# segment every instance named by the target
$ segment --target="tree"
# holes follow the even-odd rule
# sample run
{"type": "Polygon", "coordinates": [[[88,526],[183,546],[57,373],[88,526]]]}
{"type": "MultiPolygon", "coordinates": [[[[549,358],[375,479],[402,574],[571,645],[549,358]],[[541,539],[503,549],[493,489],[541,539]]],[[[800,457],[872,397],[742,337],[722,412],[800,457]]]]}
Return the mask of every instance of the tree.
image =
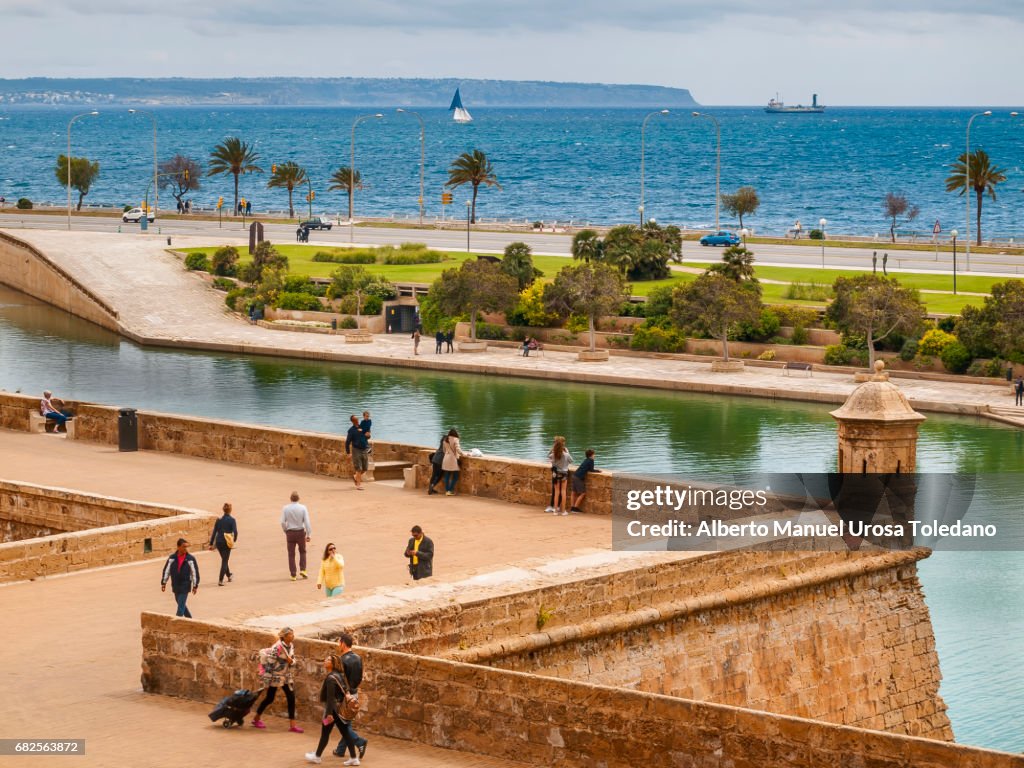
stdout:
{"type": "Polygon", "coordinates": [[[888,192],[885,197],[883,203],[883,209],[886,215],[890,220],[890,230],[891,242],[896,243],[896,238],[895,233],[898,217],[905,215],[908,223],[914,220],[919,215],[919,207],[915,205],[912,206],[905,195],[888,192]]]}
{"type": "Polygon", "coordinates": [[[602,261],[604,244],[598,232],[592,229],[582,229],[574,235],[571,247],[572,257],[577,260],[581,260],[586,263],[602,261]]]}
{"type": "Polygon", "coordinates": [[[543,272],[533,266],[530,246],[522,242],[514,242],[506,246],[501,264],[502,271],[516,279],[520,292],[531,284],[538,278],[543,276],[543,272]]]}
{"type": "Polygon", "coordinates": [[[449,179],[445,186],[454,188],[468,183],[472,185],[472,200],[470,222],[475,223],[475,211],[478,192],[480,185],[502,189],[494,172],[491,162],[481,150],[474,150],[461,155],[453,162],[448,171],[449,179]]]}
{"type": "Polygon", "coordinates": [[[211,152],[210,164],[208,172],[209,176],[230,173],[234,178],[234,204],[232,208],[232,214],[238,210],[239,189],[239,178],[241,174],[262,173],[263,169],[256,164],[259,157],[254,148],[236,137],[229,137],[215,147],[211,152]]]}
{"type": "Polygon", "coordinates": [[[470,339],[476,341],[476,320],[479,311],[496,312],[508,312],[513,308],[518,297],[518,287],[516,279],[503,272],[499,264],[486,260],[467,260],[457,269],[446,269],[432,287],[431,292],[435,294],[438,305],[448,315],[468,313],[470,317],[470,339]]]}
{"type": "Polygon", "coordinates": [[[604,239],[601,251],[601,261],[617,268],[630,280],[654,280],[667,278],[671,272],[668,266],[669,260],[682,261],[682,240],[680,230],[675,226],[663,227],[650,220],[642,228],[632,225],[622,225],[612,228],[604,239]]]}
{"type": "Polygon", "coordinates": [[[754,186],[742,186],[733,194],[726,193],[721,195],[722,207],[728,212],[739,217],[739,227],[743,229],[743,215],[754,215],[759,205],[760,201],[754,186]]]}
{"type": "Polygon", "coordinates": [[[327,296],[333,298],[354,295],[356,300],[356,316],[360,316],[364,296],[376,295],[372,289],[379,284],[391,285],[384,276],[371,274],[362,266],[341,266],[331,274],[332,282],[327,291],[327,296]]]}
{"type": "Polygon", "coordinates": [[[288,257],[278,252],[267,239],[258,244],[253,252],[253,261],[242,268],[240,276],[243,281],[251,283],[262,283],[270,272],[280,272],[283,276],[288,270],[288,257]]]}
{"type": "Polygon", "coordinates": [[[1015,362],[1024,362],[1024,280],[1013,279],[994,284],[991,289],[991,295],[985,298],[984,306],[979,309],[965,307],[956,326],[956,335],[975,356],[990,356],[977,353],[977,347],[987,347],[990,352],[1015,362]]]}
{"type": "Polygon", "coordinates": [[[739,283],[746,282],[757,282],[754,270],[754,254],[742,245],[735,245],[729,247],[723,252],[720,263],[714,264],[708,270],[719,273],[739,283]]]}
{"type": "Polygon", "coordinates": [[[330,178],[330,182],[328,189],[332,191],[343,191],[347,194],[348,200],[348,209],[349,219],[351,222],[353,215],[353,189],[363,189],[360,172],[347,166],[341,166],[330,178]]]}
{"type": "Polygon", "coordinates": [[[752,282],[740,283],[718,272],[709,270],[691,283],[675,288],[670,317],[678,325],[695,329],[721,341],[724,360],[729,361],[728,339],[739,324],[757,322],[761,313],[760,286],[752,282]]]}
{"type": "Polygon", "coordinates": [[[851,278],[839,277],[832,286],[835,298],[826,311],[825,318],[845,333],[857,333],[865,336],[869,357],[869,367],[873,367],[875,356],[874,344],[894,333],[910,335],[919,329],[925,319],[925,308],[916,290],[903,287],[896,279],[872,274],[864,274],[851,278]]]}
{"type": "MultiPolygon", "coordinates": [[[[85,157],[77,158],[72,156],[70,165],[71,177],[70,186],[79,193],[76,210],[80,210],[85,196],[90,190],[92,184],[99,175],[100,167],[98,162],[91,162],[85,157]]],[[[57,180],[63,187],[68,188],[68,159],[66,155],[60,154],[57,159],[55,170],[57,180]]]]}
{"type": "MultiPolygon", "coordinates": [[[[992,200],[996,200],[996,186],[1006,180],[1004,169],[997,168],[991,164],[990,159],[986,152],[980,148],[971,153],[969,169],[970,173],[970,185],[976,196],[977,245],[982,245],[982,232],[981,223],[983,196],[987,192],[992,200]]],[[[966,192],[968,166],[966,153],[960,155],[953,167],[953,171],[946,181],[946,192],[958,191],[961,196],[966,192]]]]}
{"type": "Polygon", "coordinates": [[[305,169],[299,166],[292,160],[275,166],[267,186],[269,188],[287,188],[289,199],[289,217],[294,219],[293,193],[294,187],[307,183],[307,175],[305,169]]]}
{"type": "Polygon", "coordinates": [[[607,264],[597,263],[585,263],[566,267],[559,271],[553,282],[544,288],[544,303],[547,310],[563,315],[573,313],[587,316],[588,322],[590,352],[596,351],[595,327],[597,318],[617,312],[628,297],[627,287],[620,272],[607,264]]]}
{"type": "Polygon", "coordinates": [[[158,189],[163,190],[169,187],[172,195],[176,200],[180,207],[183,203],[183,198],[189,191],[198,191],[201,187],[201,178],[203,171],[199,162],[192,158],[178,154],[160,163],[158,167],[158,189]]]}

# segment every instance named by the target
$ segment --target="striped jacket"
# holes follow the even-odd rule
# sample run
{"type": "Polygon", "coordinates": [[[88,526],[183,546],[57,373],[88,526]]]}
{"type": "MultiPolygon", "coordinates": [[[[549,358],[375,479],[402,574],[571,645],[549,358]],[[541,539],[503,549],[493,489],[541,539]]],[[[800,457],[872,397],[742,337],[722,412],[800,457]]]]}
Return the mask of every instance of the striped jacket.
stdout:
{"type": "Polygon", "coordinates": [[[197,561],[192,554],[187,553],[181,568],[178,567],[178,556],[176,550],[166,560],[161,580],[162,587],[170,580],[173,593],[179,594],[190,592],[199,586],[200,578],[197,561]]]}

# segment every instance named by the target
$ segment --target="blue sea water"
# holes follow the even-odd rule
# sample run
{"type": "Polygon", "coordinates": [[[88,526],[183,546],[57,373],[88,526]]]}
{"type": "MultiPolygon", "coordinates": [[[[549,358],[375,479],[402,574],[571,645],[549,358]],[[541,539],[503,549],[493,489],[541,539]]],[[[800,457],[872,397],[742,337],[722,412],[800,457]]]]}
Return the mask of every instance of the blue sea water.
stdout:
{"type": "MultiPolygon", "coordinates": [[[[780,233],[800,219],[805,231],[827,218],[829,232],[870,235],[888,230],[881,203],[887,191],[903,192],[921,211],[917,221],[900,229],[929,236],[937,219],[945,233],[954,227],[964,234],[965,199],[943,189],[949,167],[964,150],[967,120],[977,109],[945,108],[831,108],[821,115],[768,115],[760,108],[708,108],[721,123],[721,191],[749,184],[758,189],[762,207],[743,223],[761,233],[780,233]]],[[[426,213],[432,218],[441,214],[440,196],[451,160],[464,151],[480,148],[491,158],[502,189],[482,189],[477,211],[480,218],[611,223],[636,221],[640,192],[640,125],[649,109],[473,109],[474,123],[456,126],[445,109],[420,109],[426,125],[426,213]]],[[[363,108],[247,108],[161,107],[150,110],[158,120],[160,160],[179,153],[206,160],[213,145],[232,135],[254,144],[266,173],[242,177],[241,192],[259,210],[287,208],[287,192],[266,189],[271,164],[293,160],[308,169],[316,195],[314,213],[334,213],[347,207],[343,194],[326,190],[329,174],[349,161],[353,119],[374,111],[363,108]]],[[[712,122],[679,110],[649,119],[646,132],[646,213],[662,222],[697,227],[713,226],[715,218],[715,132],[712,122]]],[[[66,151],[68,119],[85,108],[0,106],[0,196],[63,204],[66,197],[53,172],[57,156],[66,151]]],[[[361,122],[356,131],[356,164],[367,186],[357,194],[357,214],[380,216],[415,214],[419,192],[419,122],[390,108],[380,108],[384,119],[361,122]]],[[[71,154],[100,161],[101,174],[85,202],[111,205],[140,204],[152,174],[152,122],[144,115],[130,115],[126,108],[104,108],[99,115],[74,122],[71,154]]],[[[983,201],[983,231],[987,237],[1024,239],[1024,162],[1024,118],[1012,118],[1006,109],[973,121],[971,148],[983,147],[1008,178],[997,190],[997,199],[983,201]]],[[[203,178],[202,189],[192,195],[195,203],[210,207],[221,194],[231,204],[232,177],[203,178]]],[[[464,218],[466,190],[459,190],[446,215],[464,218]]],[[[295,192],[296,208],[303,209],[304,190],[295,192]]],[[[723,212],[723,223],[736,226],[723,212]]]]}

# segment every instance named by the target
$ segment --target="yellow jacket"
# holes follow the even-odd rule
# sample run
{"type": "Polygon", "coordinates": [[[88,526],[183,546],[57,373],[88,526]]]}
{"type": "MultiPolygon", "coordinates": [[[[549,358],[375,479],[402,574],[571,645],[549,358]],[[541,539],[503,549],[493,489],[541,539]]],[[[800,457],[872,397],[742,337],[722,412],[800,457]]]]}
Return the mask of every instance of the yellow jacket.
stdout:
{"type": "Polygon", "coordinates": [[[340,555],[336,554],[322,561],[317,581],[318,586],[323,586],[332,589],[345,584],[344,575],[344,558],[340,555]]]}

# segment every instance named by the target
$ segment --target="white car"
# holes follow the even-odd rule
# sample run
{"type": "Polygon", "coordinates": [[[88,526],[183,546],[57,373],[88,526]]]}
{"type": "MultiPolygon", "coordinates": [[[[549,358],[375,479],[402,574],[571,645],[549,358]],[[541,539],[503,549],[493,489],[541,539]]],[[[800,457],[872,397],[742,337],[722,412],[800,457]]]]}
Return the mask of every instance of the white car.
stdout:
{"type": "Polygon", "coordinates": [[[141,207],[137,207],[123,213],[122,218],[122,222],[138,222],[145,214],[149,222],[153,222],[155,219],[155,212],[151,209],[146,213],[141,207]]]}

